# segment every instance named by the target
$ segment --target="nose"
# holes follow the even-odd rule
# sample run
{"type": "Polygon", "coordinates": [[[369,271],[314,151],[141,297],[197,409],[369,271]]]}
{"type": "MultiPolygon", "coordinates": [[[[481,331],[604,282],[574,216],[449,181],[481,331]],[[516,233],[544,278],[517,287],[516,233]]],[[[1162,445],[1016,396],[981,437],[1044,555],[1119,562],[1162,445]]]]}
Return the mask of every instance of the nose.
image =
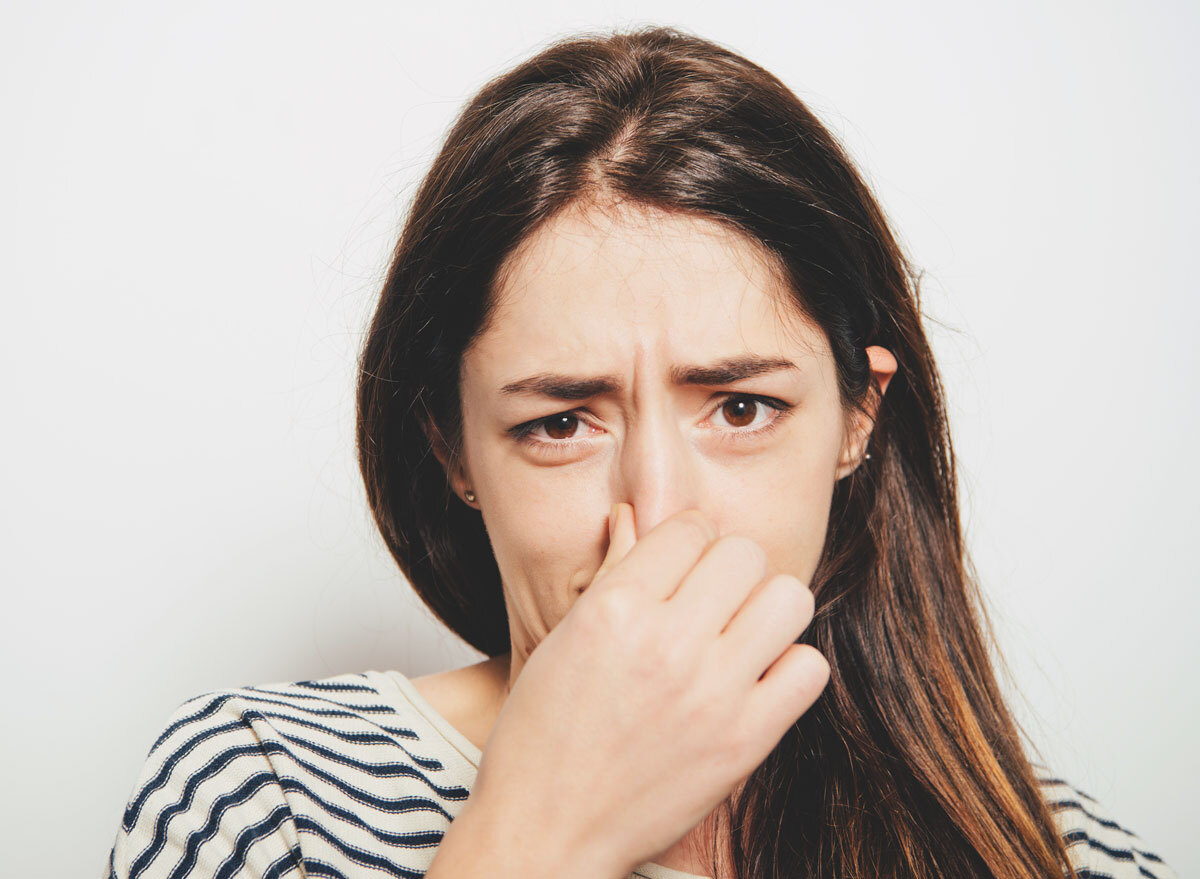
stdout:
{"type": "Polygon", "coordinates": [[[616,460],[614,476],[614,500],[628,502],[633,506],[638,540],[660,522],[679,511],[699,507],[701,487],[693,458],[695,452],[682,424],[660,405],[631,419],[616,460]]]}

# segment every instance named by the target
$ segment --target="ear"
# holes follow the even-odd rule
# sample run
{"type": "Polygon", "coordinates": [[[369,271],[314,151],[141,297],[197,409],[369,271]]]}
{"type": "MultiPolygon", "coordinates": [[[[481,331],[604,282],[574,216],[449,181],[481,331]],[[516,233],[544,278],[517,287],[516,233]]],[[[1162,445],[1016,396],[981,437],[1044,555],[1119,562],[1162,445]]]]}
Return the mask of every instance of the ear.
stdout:
{"type": "Polygon", "coordinates": [[[465,492],[473,486],[469,477],[461,465],[452,467],[450,450],[444,438],[434,422],[423,417],[419,417],[419,421],[434,454],[441,466],[451,488],[464,504],[479,510],[478,500],[468,501],[465,492]]]}
{"type": "Polygon", "coordinates": [[[888,350],[880,346],[870,346],[865,349],[870,363],[873,381],[878,388],[878,394],[871,393],[867,402],[868,416],[857,413],[852,427],[845,435],[834,479],[839,480],[853,472],[862,462],[877,417],[878,409],[888,385],[899,367],[893,354],[888,350]]]}

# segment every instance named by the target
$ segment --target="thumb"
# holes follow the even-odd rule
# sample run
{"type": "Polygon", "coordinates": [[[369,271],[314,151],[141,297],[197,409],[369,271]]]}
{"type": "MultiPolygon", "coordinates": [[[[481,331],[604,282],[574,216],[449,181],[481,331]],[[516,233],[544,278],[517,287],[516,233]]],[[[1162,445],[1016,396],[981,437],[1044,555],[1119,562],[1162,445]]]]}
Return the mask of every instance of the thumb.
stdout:
{"type": "Polygon", "coordinates": [[[610,570],[624,558],[636,543],[636,529],[632,505],[625,503],[612,504],[609,517],[609,529],[610,537],[608,549],[605,558],[593,578],[593,582],[603,574],[610,570]]]}

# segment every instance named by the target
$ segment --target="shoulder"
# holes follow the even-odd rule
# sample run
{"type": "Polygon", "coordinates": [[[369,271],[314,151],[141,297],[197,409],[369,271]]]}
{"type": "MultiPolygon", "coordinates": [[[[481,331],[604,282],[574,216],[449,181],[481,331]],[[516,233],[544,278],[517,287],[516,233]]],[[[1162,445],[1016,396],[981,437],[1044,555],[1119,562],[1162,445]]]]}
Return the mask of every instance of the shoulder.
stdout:
{"type": "Polygon", "coordinates": [[[284,871],[308,862],[314,852],[326,862],[346,845],[374,863],[394,863],[377,850],[397,844],[396,833],[376,835],[377,828],[386,826],[401,801],[426,812],[417,831],[437,833],[450,818],[447,802],[467,799],[468,790],[447,780],[441,762],[430,755],[399,700],[387,690],[385,676],[377,671],[312,680],[229,688],[198,694],[181,703],[169,716],[150,749],[127,803],[110,857],[109,877],[187,876],[193,867],[205,875],[234,875],[243,868],[284,871]]]}
{"type": "Polygon", "coordinates": [[[180,764],[197,760],[231,762],[241,756],[266,757],[298,749],[315,752],[311,738],[315,733],[355,747],[416,738],[415,733],[404,725],[394,702],[386,699],[368,672],[323,679],[228,688],[195,695],[176,707],[151,747],[147,759],[169,773],[180,764]]]}
{"type": "Polygon", "coordinates": [[[1042,764],[1033,763],[1034,773],[1060,833],[1066,843],[1068,854],[1081,879],[1177,879],[1175,872],[1131,829],[1114,819],[1106,807],[1061,776],[1042,764]]]}
{"type": "MultiPolygon", "coordinates": [[[[181,731],[191,728],[211,733],[238,729],[231,721],[238,720],[241,726],[272,725],[275,720],[317,729],[325,727],[333,729],[356,726],[358,721],[367,721],[386,725],[387,718],[398,716],[395,701],[385,697],[379,685],[380,674],[375,671],[340,675],[320,680],[309,680],[227,688],[203,693],[186,700],[177,708],[150,752],[181,731]]],[[[407,730],[397,729],[396,733],[406,735],[407,730]]]]}

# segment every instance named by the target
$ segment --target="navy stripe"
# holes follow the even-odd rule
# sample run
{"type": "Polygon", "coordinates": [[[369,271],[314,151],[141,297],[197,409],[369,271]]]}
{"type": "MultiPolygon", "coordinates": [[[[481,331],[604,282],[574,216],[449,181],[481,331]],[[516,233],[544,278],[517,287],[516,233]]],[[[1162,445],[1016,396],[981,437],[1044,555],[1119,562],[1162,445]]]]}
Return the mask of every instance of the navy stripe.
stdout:
{"type": "MultiPolygon", "coordinates": [[[[331,784],[358,801],[371,804],[396,802],[395,800],[374,796],[316,765],[302,759],[278,742],[267,740],[259,743],[252,748],[241,748],[241,754],[259,752],[266,755],[277,754],[284,755],[315,776],[331,784]]],[[[455,801],[466,799],[469,795],[469,789],[459,785],[443,787],[437,784],[416,768],[402,764],[393,764],[396,768],[395,772],[385,774],[381,773],[376,777],[387,777],[406,776],[420,779],[434,792],[443,799],[455,801]]],[[[408,797],[409,800],[421,798],[408,797]]]]}
{"type": "MultiPolygon", "coordinates": [[[[207,820],[203,826],[189,834],[184,847],[184,853],[169,875],[168,879],[181,879],[189,874],[196,863],[199,849],[203,844],[214,837],[219,829],[222,818],[229,809],[250,799],[263,787],[274,783],[275,777],[273,773],[261,772],[249,777],[233,791],[214,799],[209,808],[207,820]]],[[[280,812],[279,821],[287,817],[288,810],[286,804],[278,807],[272,812],[272,816],[280,812]]]]}
{"type": "MultiPolygon", "coordinates": [[[[368,722],[385,731],[410,739],[419,740],[417,733],[410,728],[395,728],[384,725],[374,718],[366,718],[351,710],[327,708],[317,708],[307,704],[299,704],[265,697],[266,691],[255,691],[252,695],[242,691],[223,694],[216,708],[232,697],[240,697],[252,704],[276,705],[316,716],[353,718],[368,722]]],[[[184,724],[201,718],[193,717],[183,719],[170,727],[168,732],[160,736],[160,740],[166,738],[170,731],[184,724]]],[[[388,707],[377,710],[373,713],[396,713],[388,707]]]]}
{"type": "MultiPolygon", "coordinates": [[[[165,785],[177,763],[201,742],[229,731],[234,728],[244,726],[244,722],[232,721],[226,724],[205,730],[187,741],[162,762],[159,770],[134,797],[125,811],[123,825],[127,830],[133,827],[147,798],[157,790],[165,785]]],[[[235,694],[229,694],[214,700],[202,710],[170,725],[169,732],[159,737],[159,743],[170,733],[183,726],[209,717],[235,694]]],[[[323,710],[283,703],[285,707],[298,711],[325,716],[360,717],[350,712],[323,710]]],[[[410,729],[394,729],[383,727],[386,731],[420,742],[417,732],[410,729]]],[[[414,757],[425,768],[439,770],[445,768],[440,761],[414,757]]],[[[241,717],[262,715],[250,710],[242,712],[241,717]]],[[[274,700],[256,699],[255,701],[279,705],[274,700]]]]}
{"type": "MultiPolygon", "coordinates": [[[[165,844],[167,838],[166,827],[172,817],[189,809],[196,789],[205,780],[217,774],[238,757],[278,754],[287,756],[316,776],[328,782],[357,801],[379,806],[397,801],[371,795],[318,767],[299,759],[278,742],[268,740],[230,748],[217,755],[189,777],[184,785],[181,798],[173,805],[163,808],[158,814],[151,844],[138,856],[131,868],[131,879],[144,870],[165,844]]],[[[415,768],[402,764],[393,764],[396,771],[388,773],[386,777],[401,775],[420,778],[444,799],[465,799],[469,794],[468,790],[460,786],[442,788],[435,784],[415,768]]],[[[437,804],[426,801],[443,814],[449,814],[437,804]]],[[[403,798],[411,804],[422,802],[420,798],[403,798]]]]}
{"type": "MultiPolygon", "coordinates": [[[[108,859],[108,879],[149,879],[149,874],[177,879],[240,879],[251,870],[262,879],[343,879],[369,876],[420,879],[425,873],[414,866],[440,846],[452,816],[450,801],[464,802],[470,795],[468,768],[441,735],[418,736],[424,720],[402,697],[380,686],[367,674],[223,690],[198,696],[179,707],[151,749],[144,782],[139,785],[124,812],[122,829],[108,859]],[[133,858],[129,873],[116,873],[116,866],[133,858]]],[[[1102,805],[1037,762],[1032,764],[1044,798],[1054,816],[1080,879],[1104,879],[1136,875],[1151,879],[1173,875],[1157,855],[1141,850],[1138,836],[1112,819],[1102,805]]]]}
{"type": "MultiPolygon", "coordinates": [[[[260,821],[245,828],[237,836],[233,850],[213,875],[212,879],[230,879],[244,867],[246,855],[253,843],[276,832],[292,815],[289,806],[285,803],[279,805],[260,821]]],[[[266,871],[267,875],[282,875],[299,865],[299,846],[297,845],[284,856],[274,862],[266,871]]]]}
{"type": "MultiPolygon", "coordinates": [[[[226,694],[213,699],[204,708],[193,714],[180,719],[169,725],[153,744],[149,753],[153,753],[162,742],[169,737],[178,729],[186,725],[206,718],[216,713],[220,708],[234,694],[226,694]]],[[[195,700],[189,700],[182,705],[185,705],[195,700]]]]}
{"type": "MultiPolygon", "coordinates": [[[[388,797],[377,795],[340,783],[336,785],[354,801],[386,814],[405,814],[411,812],[434,812],[452,821],[454,816],[445,809],[440,802],[425,796],[415,795],[408,795],[397,797],[388,797]]],[[[295,779],[284,778],[279,780],[284,790],[297,790],[299,783],[295,779]]],[[[336,783],[336,779],[331,777],[324,780],[336,783]]]]}
{"type": "Polygon", "coordinates": [[[262,879],[278,879],[302,865],[301,851],[298,843],[274,862],[264,871],[262,879]]]}
{"type": "Polygon", "coordinates": [[[1090,847],[1102,851],[1109,857],[1119,861],[1131,863],[1135,861],[1134,856],[1131,850],[1110,847],[1091,837],[1084,830],[1072,830],[1063,834],[1063,838],[1070,844],[1084,842],[1090,847]]]}
{"type": "Polygon", "coordinates": [[[131,866],[130,877],[133,879],[145,869],[165,844],[167,839],[167,825],[174,816],[186,811],[190,808],[196,788],[206,779],[218,773],[235,759],[246,754],[262,754],[259,744],[228,749],[215,757],[200,770],[189,777],[183,788],[182,796],[176,803],[164,808],[158,813],[155,823],[155,828],[151,843],[140,853],[131,866]]]}
{"type": "MultiPolygon", "coordinates": [[[[1084,868],[1078,869],[1076,874],[1079,879],[1113,879],[1113,874],[1111,873],[1095,870],[1085,866],[1084,868]]],[[[1156,875],[1140,865],[1138,869],[1140,873],[1148,879],[1159,879],[1156,875]]]]}
{"type": "MultiPolygon", "coordinates": [[[[414,754],[393,739],[380,733],[368,732],[349,732],[337,730],[331,727],[278,712],[259,712],[253,709],[247,709],[241,716],[279,719],[325,733],[340,740],[359,744],[393,746],[398,748],[423,768],[433,770],[441,770],[445,768],[444,764],[438,759],[414,754]]],[[[276,730],[283,734],[276,725],[272,725],[276,730]]]]}
{"type": "Polygon", "coordinates": [[[364,713],[395,714],[395,710],[391,706],[383,704],[371,704],[365,705],[344,703],[321,696],[302,693],[283,692],[265,687],[246,687],[241,689],[254,693],[261,693],[291,699],[316,701],[339,706],[351,711],[364,713]]]}
{"type": "MultiPolygon", "coordinates": [[[[413,831],[399,833],[382,830],[371,825],[358,815],[321,797],[301,782],[293,778],[282,778],[281,784],[285,791],[303,795],[331,816],[364,830],[379,840],[388,844],[410,848],[426,848],[439,846],[444,834],[441,830],[413,831]]],[[[453,818],[445,810],[431,800],[424,799],[423,802],[431,806],[448,818],[453,818]]],[[[386,810],[392,812],[404,812],[417,811],[411,808],[386,810]]],[[[405,798],[410,801],[418,798],[405,798]]]]}
{"type": "MultiPolygon", "coordinates": [[[[1063,833],[1063,838],[1070,843],[1086,840],[1089,847],[1100,850],[1111,857],[1121,861],[1132,860],[1136,863],[1135,855],[1140,856],[1154,863],[1165,865],[1161,857],[1156,854],[1131,845],[1128,850],[1116,849],[1111,848],[1090,837],[1085,830],[1077,829],[1063,833]]],[[[1097,814],[1085,807],[1083,803],[1077,800],[1048,800],[1047,803],[1053,812],[1064,810],[1080,813],[1093,822],[1109,830],[1118,831],[1133,840],[1140,840],[1139,835],[1110,818],[1097,814]]],[[[1101,803],[1061,778],[1054,777],[1044,780],[1046,785],[1062,786],[1098,807],[1101,803]]],[[[1141,864],[1137,864],[1139,872],[1148,879],[1157,879],[1156,875],[1141,864]]]]}
{"type": "MultiPolygon", "coordinates": [[[[367,774],[385,777],[393,777],[399,774],[410,774],[413,769],[411,764],[392,761],[374,763],[356,759],[345,754],[304,738],[286,733],[277,727],[273,727],[276,734],[299,747],[323,757],[331,762],[359,770],[367,774]]],[[[444,768],[443,763],[416,756],[403,747],[396,745],[397,749],[417,763],[421,768],[439,770],[444,768]]],[[[248,719],[266,719],[252,709],[248,709],[243,716],[248,719]]]]}
{"type": "Polygon", "coordinates": [[[303,863],[304,869],[307,876],[314,877],[328,877],[328,879],[347,879],[347,877],[330,864],[324,861],[305,857],[303,863]]]}
{"type": "Polygon", "coordinates": [[[344,682],[307,680],[295,682],[291,685],[322,691],[345,691],[368,692],[378,695],[378,690],[368,684],[353,684],[344,682]]]}
{"type": "MultiPolygon", "coordinates": [[[[204,708],[169,725],[152,746],[149,753],[153,753],[162,742],[183,726],[205,719],[218,711],[225,702],[234,697],[241,697],[255,703],[277,705],[319,716],[356,718],[367,720],[351,710],[323,709],[265,698],[259,695],[251,697],[241,692],[226,692],[215,696],[204,708]]],[[[368,719],[371,723],[384,731],[415,740],[420,738],[411,728],[392,728],[379,723],[373,719],[368,719]]],[[[375,713],[395,713],[393,709],[387,708],[375,713]]],[[[184,702],[182,707],[195,700],[184,702]]]]}
{"type": "Polygon", "coordinates": [[[317,836],[336,849],[349,860],[360,865],[382,871],[399,879],[422,879],[424,872],[406,868],[384,857],[348,844],[326,830],[316,822],[306,816],[298,815],[295,820],[298,832],[307,833],[317,836]]]}
{"type": "Polygon", "coordinates": [[[155,775],[149,779],[127,807],[124,815],[123,824],[126,830],[131,829],[135,824],[147,798],[155,791],[165,786],[175,766],[189,753],[202,742],[210,738],[235,730],[244,729],[244,724],[240,721],[235,720],[198,733],[182,745],[163,762],[155,775]]]}
{"type": "MultiPolygon", "coordinates": [[[[416,767],[408,763],[392,761],[381,763],[369,763],[352,758],[297,737],[291,736],[276,730],[280,736],[297,745],[339,764],[356,769],[369,776],[380,778],[392,778],[404,776],[419,778],[444,797],[450,799],[465,799],[469,794],[469,790],[462,786],[442,787],[436,784],[416,767]]],[[[257,746],[262,752],[270,754],[284,754],[307,768],[318,771],[314,765],[303,760],[293,751],[276,741],[268,740],[260,742],[257,746]]]]}
{"type": "MultiPolygon", "coordinates": [[[[279,706],[306,714],[322,717],[340,717],[357,719],[393,735],[416,741],[421,737],[411,728],[386,726],[375,718],[368,718],[349,710],[325,708],[317,708],[307,704],[299,704],[266,698],[256,694],[252,696],[242,693],[238,693],[248,704],[257,705],[272,705],[279,706]]],[[[385,711],[394,714],[394,710],[388,707],[385,711]]]]}
{"type": "Polygon", "coordinates": [[[1119,831],[1132,838],[1137,839],[1137,835],[1110,819],[1096,815],[1084,808],[1081,802],[1073,800],[1055,800],[1047,803],[1053,811],[1060,809],[1077,811],[1098,824],[1107,828],[1119,831]]]}

